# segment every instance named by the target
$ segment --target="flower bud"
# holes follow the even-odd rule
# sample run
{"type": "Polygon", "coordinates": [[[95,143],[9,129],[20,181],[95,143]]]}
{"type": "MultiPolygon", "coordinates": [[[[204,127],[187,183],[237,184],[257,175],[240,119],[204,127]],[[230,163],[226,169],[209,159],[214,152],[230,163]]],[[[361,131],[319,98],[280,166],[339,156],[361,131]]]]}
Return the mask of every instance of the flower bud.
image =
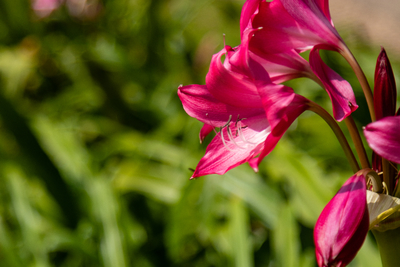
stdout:
{"type": "Polygon", "coordinates": [[[375,72],[374,95],[374,105],[376,117],[377,121],[378,120],[384,117],[390,116],[394,116],[396,111],[396,95],[397,97],[395,80],[390,62],[386,54],[386,51],[382,48],[377,60],[375,72]]]}
{"type": "Polygon", "coordinates": [[[355,256],[365,240],[369,227],[369,223],[368,210],[366,200],[366,184],[364,174],[360,171],[348,179],[338,192],[326,206],[317,221],[314,231],[314,240],[316,248],[316,256],[319,267],[331,267],[329,266],[341,267],[346,266],[355,256]]]}

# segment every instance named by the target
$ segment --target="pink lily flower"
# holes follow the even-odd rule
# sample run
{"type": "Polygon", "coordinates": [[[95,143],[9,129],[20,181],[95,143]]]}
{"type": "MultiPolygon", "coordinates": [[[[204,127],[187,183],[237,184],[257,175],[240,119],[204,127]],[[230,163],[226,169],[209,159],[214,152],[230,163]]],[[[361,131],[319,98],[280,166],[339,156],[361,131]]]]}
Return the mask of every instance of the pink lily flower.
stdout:
{"type": "Polygon", "coordinates": [[[328,267],[332,266],[341,267],[345,266],[352,261],[365,240],[369,227],[369,221],[368,210],[366,200],[366,186],[365,177],[362,170],[350,177],[341,188],[338,192],[326,206],[317,221],[314,231],[314,240],[316,248],[316,254],[317,262],[320,267],[328,267]]]}
{"type": "MultiPolygon", "coordinates": [[[[285,86],[272,83],[267,72],[260,64],[249,57],[246,40],[243,44],[235,49],[227,46],[221,51],[213,56],[206,79],[206,85],[192,85],[179,87],[178,94],[186,112],[191,116],[205,123],[200,133],[201,141],[214,128],[220,128],[220,130],[208,146],[205,155],[200,161],[192,177],[193,178],[209,174],[223,174],[227,171],[247,161],[256,170],[261,160],[272,151],[282,136],[294,120],[307,109],[309,100],[299,95],[295,94],[291,88],[285,86]],[[221,59],[225,54],[225,59],[222,64],[221,59]]],[[[253,30],[248,30],[246,37],[251,34],[253,30]]]]}
{"type": "MultiPolygon", "coordinates": [[[[261,0],[249,0],[245,6],[247,12],[254,12],[254,16],[246,15],[245,18],[250,18],[253,28],[262,28],[259,32],[255,34],[254,42],[257,43],[257,48],[266,52],[264,53],[278,53],[289,50],[294,49],[299,52],[301,52],[312,49],[316,45],[325,45],[336,51],[346,49],[346,46],[334,26],[330,16],[328,0],[275,0],[268,2],[261,0]]],[[[244,20],[241,24],[242,31],[247,26],[244,20]]]]}
{"type": "MultiPolygon", "coordinates": [[[[277,83],[281,83],[295,78],[304,77],[308,77],[312,79],[317,80],[310,67],[307,61],[302,57],[293,49],[287,49],[279,52],[264,50],[260,50],[258,42],[251,41],[249,48],[249,56],[255,60],[264,67],[266,71],[267,71],[272,82],[277,83]]],[[[262,27],[257,28],[253,26],[253,18],[258,12],[258,8],[261,2],[260,0],[249,0],[243,5],[240,22],[240,28],[242,42],[246,36],[245,31],[249,29],[256,29],[258,32],[263,30],[262,27]]],[[[275,42],[275,40],[271,39],[267,42],[275,42]]]]}
{"type": "Polygon", "coordinates": [[[325,64],[319,56],[319,49],[325,49],[339,51],[346,47],[333,25],[329,13],[327,1],[276,0],[269,2],[258,0],[248,0],[243,7],[240,22],[242,39],[246,36],[244,32],[248,29],[256,29],[249,43],[249,56],[260,64],[268,73],[273,83],[281,83],[294,78],[307,77],[315,81],[325,89],[332,101],[334,118],[340,122],[358,108],[351,85],[325,64]],[[298,53],[312,48],[309,63],[298,53]]]}

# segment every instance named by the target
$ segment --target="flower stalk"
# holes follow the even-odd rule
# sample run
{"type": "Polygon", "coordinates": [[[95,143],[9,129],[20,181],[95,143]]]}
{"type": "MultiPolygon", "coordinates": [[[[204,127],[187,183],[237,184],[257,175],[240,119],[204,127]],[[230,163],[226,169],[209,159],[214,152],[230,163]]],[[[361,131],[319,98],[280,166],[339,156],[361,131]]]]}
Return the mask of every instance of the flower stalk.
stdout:
{"type": "Polygon", "coordinates": [[[362,88],[368,107],[370,114],[371,120],[373,123],[376,119],[374,105],[373,94],[365,75],[356,59],[349,49],[347,47],[344,49],[339,51],[339,52],[346,60],[350,65],[354,72],[362,88]]]}
{"type": "Polygon", "coordinates": [[[346,125],[348,129],[353,142],[360,161],[363,169],[370,168],[370,165],[367,157],[366,152],[364,147],[359,133],[356,125],[351,115],[344,119],[346,125]]]}
{"type": "Polygon", "coordinates": [[[399,255],[400,251],[400,227],[392,230],[383,231],[383,232],[376,230],[371,230],[377,242],[381,257],[382,267],[396,267],[400,266],[400,259],[399,255]]]}
{"type": "Polygon", "coordinates": [[[354,173],[361,169],[360,168],[358,163],[349,145],[347,140],[338,124],[330,114],[324,109],[320,106],[313,102],[310,102],[309,106],[309,110],[312,111],[320,116],[330,127],[334,133],[338,140],[344,152],[351,167],[354,173]]]}

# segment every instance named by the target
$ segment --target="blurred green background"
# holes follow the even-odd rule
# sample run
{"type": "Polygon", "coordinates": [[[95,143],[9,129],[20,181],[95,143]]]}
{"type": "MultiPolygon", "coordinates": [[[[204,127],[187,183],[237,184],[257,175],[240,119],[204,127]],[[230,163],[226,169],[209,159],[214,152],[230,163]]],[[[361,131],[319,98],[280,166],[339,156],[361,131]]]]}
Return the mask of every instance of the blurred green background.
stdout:
{"type": "MultiPolygon", "coordinates": [[[[316,266],[312,236],[313,226],[321,210],[352,172],[343,153],[328,126],[314,114],[307,112],[296,121],[274,151],[261,164],[259,173],[254,173],[246,163],[222,176],[211,175],[190,181],[191,171],[203,155],[210,136],[201,146],[197,137],[202,124],[186,115],[177,96],[177,87],[181,84],[203,83],[212,54],[223,48],[224,32],[226,43],[233,46],[239,44],[239,18],[243,0],[135,0],[101,1],[67,0],[51,11],[33,10],[29,0],[0,0],[0,266],[103,266],[112,267],[135,266],[234,266],[307,267],[316,266]]],[[[337,55],[328,53],[324,55],[326,61],[352,83],[359,99],[360,109],[354,114],[361,127],[369,122],[366,107],[358,84],[348,67],[337,55]]],[[[331,110],[326,92],[310,81],[302,79],[288,84],[297,91],[331,110]]],[[[352,35],[350,46],[364,68],[368,77],[372,78],[378,47],[371,51],[352,35]]],[[[369,235],[366,242],[351,266],[380,266],[379,254],[372,239],[369,235]]]]}

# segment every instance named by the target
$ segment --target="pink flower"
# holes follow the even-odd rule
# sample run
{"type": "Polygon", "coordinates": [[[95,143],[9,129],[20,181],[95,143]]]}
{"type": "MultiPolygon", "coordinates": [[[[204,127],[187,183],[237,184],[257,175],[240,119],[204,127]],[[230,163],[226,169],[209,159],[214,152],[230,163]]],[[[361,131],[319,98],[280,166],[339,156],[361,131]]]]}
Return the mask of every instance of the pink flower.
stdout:
{"type": "MultiPolygon", "coordinates": [[[[346,49],[346,46],[334,26],[330,16],[328,0],[275,0],[268,2],[261,0],[248,0],[245,6],[247,12],[254,12],[254,16],[248,15],[244,17],[250,19],[253,28],[262,28],[259,32],[255,33],[254,41],[257,45],[258,49],[268,53],[278,53],[293,49],[300,52],[312,49],[316,45],[323,45],[331,47],[331,49],[336,51],[346,49]]],[[[241,29],[247,26],[244,20],[241,24],[241,29]]]]}
{"type": "MultiPolygon", "coordinates": [[[[336,73],[324,64],[318,54],[317,50],[311,65],[297,53],[302,49],[294,47],[287,47],[284,38],[297,38],[300,33],[286,32],[280,25],[279,13],[293,26],[300,24],[285,9],[279,0],[270,3],[259,0],[248,0],[242,9],[241,22],[241,35],[242,43],[234,49],[228,46],[213,56],[206,79],[206,85],[193,85],[180,87],[178,93],[185,110],[189,115],[205,123],[199,134],[201,142],[214,128],[220,128],[219,132],[208,147],[205,155],[200,161],[192,178],[213,173],[221,174],[247,161],[256,171],[261,160],[270,153],[292,122],[303,112],[307,109],[310,101],[303,97],[294,93],[292,89],[285,86],[275,84],[299,77],[308,77],[315,80],[324,86],[332,100],[335,118],[340,121],[357,108],[351,86],[336,73]],[[272,21],[276,19],[278,24],[271,27],[272,31],[280,32],[279,38],[275,39],[274,34],[268,37],[268,32],[263,29],[264,25],[260,28],[254,26],[257,22],[257,16],[268,16],[270,5],[275,17],[271,17],[272,21]],[[267,39],[276,46],[286,49],[272,50],[259,49],[267,39]],[[221,62],[223,55],[225,60],[221,62]]],[[[304,13],[316,12],[310,3],[301,3],[297,1],[285,1],[286,7],[293,5],[310,6],[304,13]]],[[[336,36],[333,26],[324,26],[324,30],[329,29],[332,36],[336,36]]],[[[321,32],[314,30],[321,35],[319,41],[324,40],[321,32]]],[[[319,42],[308,42],[310,47],[319,42]]],[[[300,32],[305,30],[299,26],[296,30],[300,32]]],[[[307,40],[304,35],[300,40],[307,40]]],[[[324,42],[326,47],[331,42],[324,42]]],[[[340,43],[340,37],[335,43],[340,43]]]]}
{"type": "Polygon", "coordinates": [[[260,64],[249,57],[247,47],[248,42],[245,41],[242,45],[234,49],[228,46],[213,56],[206,79],[206,85],[192,85],[179,87],[178,94],[187,113],[205,124],[200,133],[201,141],[214,128],[220,128],[220,130],[208,146],[205,155],[200,161],[192,177],[193,178],[209,174],[221,174],[243,163],[249,162],[256,171],[261,160],[271,152],[290,125],[299,115],[307,109],[309,101],[303,97],[295,94],[291,88],[281,85],[277,85],[272,83],[267,72],[260,64]],[[225,54],[225,59],[222,64],[221,59],[225,54]]]}
{"type": "Polygon", "coordinates": [[[240,21],[242,40],[245,36],[244,32],[248,29],[254,29],[254,35],[249,42],[249,56],[263,66],[274,83],[281,83],[294,78],[307,77],[315,81],[324,87],[332,101],[334,117],[340,122],[358,108],[351,85],[325,64],[319,56],[319,49],[325,49],[338,51],[347,48],[335,29],[330,18],[327,1],[276,0],[269,2],[258,0],[248,0],[243,7],[240,21]],[[310,58],[310,63],[300,56],[299,52],[311,49],[310,58]]]}
{"type": "Polygon", "coordinates": [[[341,267],[346,266],[355,256],[365,240],[369,227],[369,221],[368,210],[366,200],[366,186],[365,177],[362,170],[357,173],[348,179],[338,192],[326,206],[317,221],[314,231],[314,240],[316,248],[316,254],[317,262],[320,267],[328,267],[332,266],[341,267]]]}

